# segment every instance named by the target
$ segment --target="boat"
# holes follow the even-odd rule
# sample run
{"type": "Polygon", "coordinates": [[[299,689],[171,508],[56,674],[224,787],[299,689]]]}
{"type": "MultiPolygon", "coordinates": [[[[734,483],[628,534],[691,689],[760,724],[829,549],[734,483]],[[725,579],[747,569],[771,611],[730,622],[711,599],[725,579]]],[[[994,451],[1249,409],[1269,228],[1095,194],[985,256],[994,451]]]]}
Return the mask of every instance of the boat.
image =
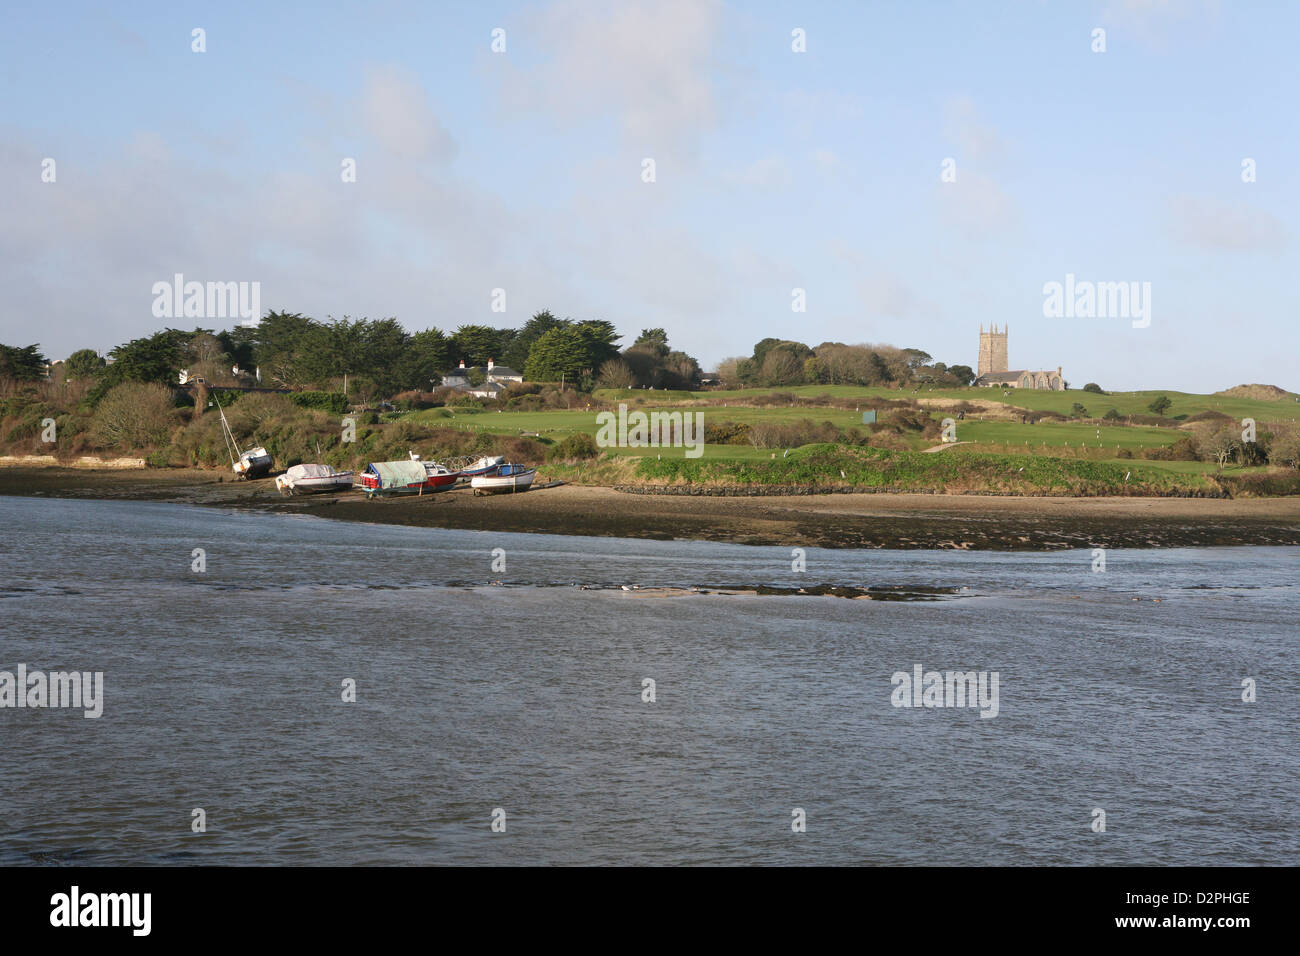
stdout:
{"type": "Polygon", "coordinates": [[[240,453],[238,447],[219,401],[217,401],[224,436],[232,464],[232,469],[239,480],[246,480],[265,476],[272,469],[273,459],[264,446],[256,446],[240,453]]]}
{"type": "Polygon", "coordinates": [[[369,463],[359,479],[360,483],[368,498],[381,495],[409,493],[422,494],[451,487],[457,479],[458,474],[434,463],[427,463],[417,460],[376,462],[369,463]],[[432,472],[427,465],[436,465],[432,472]]]}
{"type": "Polygon", "coordinates": [[[526,491],[531,486],[537,469],[517,464],[501,464],[494,474],[477,475],[471,481],[471,486],[475,495],[508,492],[526,491]]]}
{"type": "Polygon", "coordinates": [[[428,479],[427,486],[436,491],[454,485],[461,476],[460,472],[448,467],[441,462],[423,461],[421,463],[425,469],[428,479]]]}
{"type": "Polygon", "coordinates": [[[290,467],[285,473],[276,478],[276,485],[282,494],[314,493],[349,490],[353,485],[353,471],[339,471],[328,465],[318,464],[299,464],[290,467]]]}
{"type": "Polygon", "coordinates": [[[505,457],[501,455],[495,456],[484,456],[474,461],[460,470],[461,477],[473,478],[474,476],[495,474],[505,461],[505,457]]]}

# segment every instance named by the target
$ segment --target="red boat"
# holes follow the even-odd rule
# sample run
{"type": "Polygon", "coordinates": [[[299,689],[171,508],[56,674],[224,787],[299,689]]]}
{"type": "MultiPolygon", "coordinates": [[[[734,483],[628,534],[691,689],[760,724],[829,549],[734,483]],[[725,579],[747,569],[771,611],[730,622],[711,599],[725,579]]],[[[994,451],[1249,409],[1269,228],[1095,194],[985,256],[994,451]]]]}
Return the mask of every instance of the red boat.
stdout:
{"type": "Polygon", "coordinates": [[[368,497],[392,494],[422,494],[446,489],[455,484],[459,474],[440,465],[409,460],[401,461],[370,463],[359,477],[359,482],[368,497]]]}

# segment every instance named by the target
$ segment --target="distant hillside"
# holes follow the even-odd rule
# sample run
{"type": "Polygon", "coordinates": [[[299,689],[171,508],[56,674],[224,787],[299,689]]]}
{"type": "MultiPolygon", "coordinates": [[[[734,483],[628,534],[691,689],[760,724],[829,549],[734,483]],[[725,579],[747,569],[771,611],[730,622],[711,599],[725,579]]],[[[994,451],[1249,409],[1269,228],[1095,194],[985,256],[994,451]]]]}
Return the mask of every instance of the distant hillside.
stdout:
{"type": "Polygon", "coordinates": [[[1290,393],[1283,389],[1273,385],[1257,384],[1244,384],[1214,393],[1219,396],[1267,401],[1279,400],[1289,397],[1290,393]]]}

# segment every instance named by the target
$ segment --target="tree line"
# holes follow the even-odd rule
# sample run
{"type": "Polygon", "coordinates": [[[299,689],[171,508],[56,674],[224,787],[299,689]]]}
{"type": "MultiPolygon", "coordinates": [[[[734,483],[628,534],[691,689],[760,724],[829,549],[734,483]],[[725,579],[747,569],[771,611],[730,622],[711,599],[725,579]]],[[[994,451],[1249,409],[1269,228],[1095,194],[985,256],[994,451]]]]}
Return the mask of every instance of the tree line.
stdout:
{"type": "Polygon", "coordinates": [[[838,342],[825,342],[813,348],[798,341],[766,338],[756,343],[751,356],[725,359],[719,366],[718,375],[724,385],[735,387],[765,387],[810,384],[878,386],[900,386],[904,384],[934,384],[946,386],[967,386],[974,382],[977,374],[968,366],[936,362],[930,354],[920,349],[877,345],[849,345],[838,342]]]}
{"type": "MultiPolygon", "coordinates": [[[[136,381],[175,385],[181,370],[213,387],[247,385],[302,390],[342,391],[365,400],[437,388],[445,373],[463,363],[471,369],[491,361],[519,372],[530,382],[564,382],[586,392],[595,387],[677,389],[697,389],[703,377],[697,359],[671,346],[664,328],[643,329],[630,346],[619,349],[620,332],[606,320],[560,318],[543,309],[517,329],[466,323],[449,332],[436,328],[410,333],[394,318],[317,320],[296,312],[271,311],[255,326],[238,326],[228,330],[168,328],[118,345],[104,358],[89,348],[76,351],[63,364],[61,379],[82,383],[93,404],[121,382],[136,381]]],[[[969,385],[976,376],[967,365],[946,366],[921,349],[825,342],[815,347],[796,341],[766,337],[755,344],[751,355],[723,360],[717,373],[725,387],[767,387],[806,384],[893,386],[908,384],[969,385]]],[[[43,376],[46,362],[37,345],[22,347],[0,345],[0,380],[33,381],[43,376]]],[[[470,376],[477,384],[482,371],[470,376]]]]}

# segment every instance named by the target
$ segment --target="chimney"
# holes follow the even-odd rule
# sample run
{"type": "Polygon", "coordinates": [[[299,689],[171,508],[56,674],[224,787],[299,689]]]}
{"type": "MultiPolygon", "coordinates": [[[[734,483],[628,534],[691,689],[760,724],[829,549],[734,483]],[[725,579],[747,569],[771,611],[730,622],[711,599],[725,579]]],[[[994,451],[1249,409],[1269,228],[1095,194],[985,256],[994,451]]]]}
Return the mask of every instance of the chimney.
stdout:
{"type": "Polygon", "coordinates": [[[463,358],[462,358],[459,363],[459,368],[464,370],[465,366],[465,362],[463,358]]]}
{"type": "Polygon", "coordinates": [[[494,366],[494,362],[492,358],[489,358],[487,364],[487,370],[489,371],[493,370],[494,366]]]}

